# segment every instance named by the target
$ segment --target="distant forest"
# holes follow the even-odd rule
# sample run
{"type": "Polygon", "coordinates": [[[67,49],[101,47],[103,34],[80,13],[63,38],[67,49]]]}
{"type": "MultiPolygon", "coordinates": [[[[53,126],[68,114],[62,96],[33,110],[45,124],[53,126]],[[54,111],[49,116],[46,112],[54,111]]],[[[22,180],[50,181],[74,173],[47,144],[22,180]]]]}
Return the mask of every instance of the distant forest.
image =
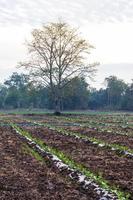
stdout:
{"type": "MultiPolygon", "coordinates": [[[[82,109],[105,110],[124,110],[133,111],[133,82],[127,85],[123,80],[119,79],[115,76],[110,76],[105,79],[105,87],[98,90],[94,88],[90,87],[84,78],[80,78],[76,77],[71,80],[65,87],[62,92],[61,103],[61,110],[78,110],[82,109]]],[[[27,108],[31,109],[36,108],[54,109],[54,103],[52,100],[52,93],[50,92],[50,88],[44,86],[43,83],[39,84],[31,81],[29,75],[23,74],[13,73],[4,83],[0,85],[0,109],[6,109],[27,108]]]]}

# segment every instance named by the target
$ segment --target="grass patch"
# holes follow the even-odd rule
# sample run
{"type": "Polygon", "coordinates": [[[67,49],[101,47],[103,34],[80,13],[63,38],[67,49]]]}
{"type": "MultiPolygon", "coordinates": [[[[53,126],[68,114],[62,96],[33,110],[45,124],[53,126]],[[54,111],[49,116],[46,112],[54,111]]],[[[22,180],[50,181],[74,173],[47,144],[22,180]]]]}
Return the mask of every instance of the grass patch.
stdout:
{"type": "Polygon", "coordinates": [[[22,148],[22,151],[26,154],[33,156],[37,161],[44,162],[44,160],[42,156],[37,152],[33,149],[28,146],[29,145],[24,144],[22,148]]]}

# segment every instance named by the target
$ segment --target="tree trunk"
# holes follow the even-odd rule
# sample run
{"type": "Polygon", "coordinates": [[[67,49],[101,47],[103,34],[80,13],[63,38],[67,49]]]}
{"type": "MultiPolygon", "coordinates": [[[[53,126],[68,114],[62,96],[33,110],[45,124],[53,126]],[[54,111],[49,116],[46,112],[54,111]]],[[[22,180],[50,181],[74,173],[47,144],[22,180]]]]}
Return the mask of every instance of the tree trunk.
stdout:
{"type": "Polygon", "coordinates": [[[56,97],[55,102],[55,110],[54,114],[59,116],[61,113],[61,101],[59,97],[56,97]]]}

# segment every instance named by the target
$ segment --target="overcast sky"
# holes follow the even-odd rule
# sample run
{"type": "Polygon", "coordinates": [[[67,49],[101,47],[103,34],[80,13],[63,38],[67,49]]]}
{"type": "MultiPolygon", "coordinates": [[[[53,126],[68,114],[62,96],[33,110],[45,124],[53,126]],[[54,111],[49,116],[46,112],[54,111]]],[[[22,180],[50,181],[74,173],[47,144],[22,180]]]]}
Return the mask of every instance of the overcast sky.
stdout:
{"type": "Polygon", "coordinates": [[[27,53],[26,47],[24,45],[25,39],[29,38],[32,29],[50,21],[56,21],[60,18],[71,24],[73,26],[79,27],[80,31],[86,39],[90,41],[96,48],[92,53],[91,58],[92,60],[100,62],[101,64],[98,68],[97,76],[95,78],[95,82],[91,84],[96,87],[101,87],[105,77],[111,75],[115,75],[123,79],[127,82],[131,82],[133,78],[133,0],[59,0],[0,0],[0,76],[1,82],[6,78],[14,71],[16,71],[15,67],[18,61],[23,61],[27,53]]]}

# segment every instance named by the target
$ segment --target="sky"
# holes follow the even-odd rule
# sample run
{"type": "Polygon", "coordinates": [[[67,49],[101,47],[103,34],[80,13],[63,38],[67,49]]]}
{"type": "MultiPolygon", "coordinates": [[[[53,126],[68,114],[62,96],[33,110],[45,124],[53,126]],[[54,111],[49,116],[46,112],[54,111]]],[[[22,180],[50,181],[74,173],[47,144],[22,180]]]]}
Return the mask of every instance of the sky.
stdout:
{"type": "Polygon", "coordinates": [[[122,79],[126,82],[130,83],[133,78],[133,0],[48,0],[0,0],[0,82],[4,81],[7,78],[15,71],[21,72],[22,70],[16,68],[18,62],[23,61],[27,56],[27,49],[24,41],[30,39],[31,31],[35,28],[41,27],[41,25],[50,22],[57,21],[58,19],[62,19],[71,25],[79,28],[79,30],[85,39],[95,46],[95,47],[90,56],[90,60],[100,62],[97,73],[95,77],[95,81],[91,82],[91,86],[99,88],[104,86],[104,78],[109,76],[114,75],[122,79]]]}

